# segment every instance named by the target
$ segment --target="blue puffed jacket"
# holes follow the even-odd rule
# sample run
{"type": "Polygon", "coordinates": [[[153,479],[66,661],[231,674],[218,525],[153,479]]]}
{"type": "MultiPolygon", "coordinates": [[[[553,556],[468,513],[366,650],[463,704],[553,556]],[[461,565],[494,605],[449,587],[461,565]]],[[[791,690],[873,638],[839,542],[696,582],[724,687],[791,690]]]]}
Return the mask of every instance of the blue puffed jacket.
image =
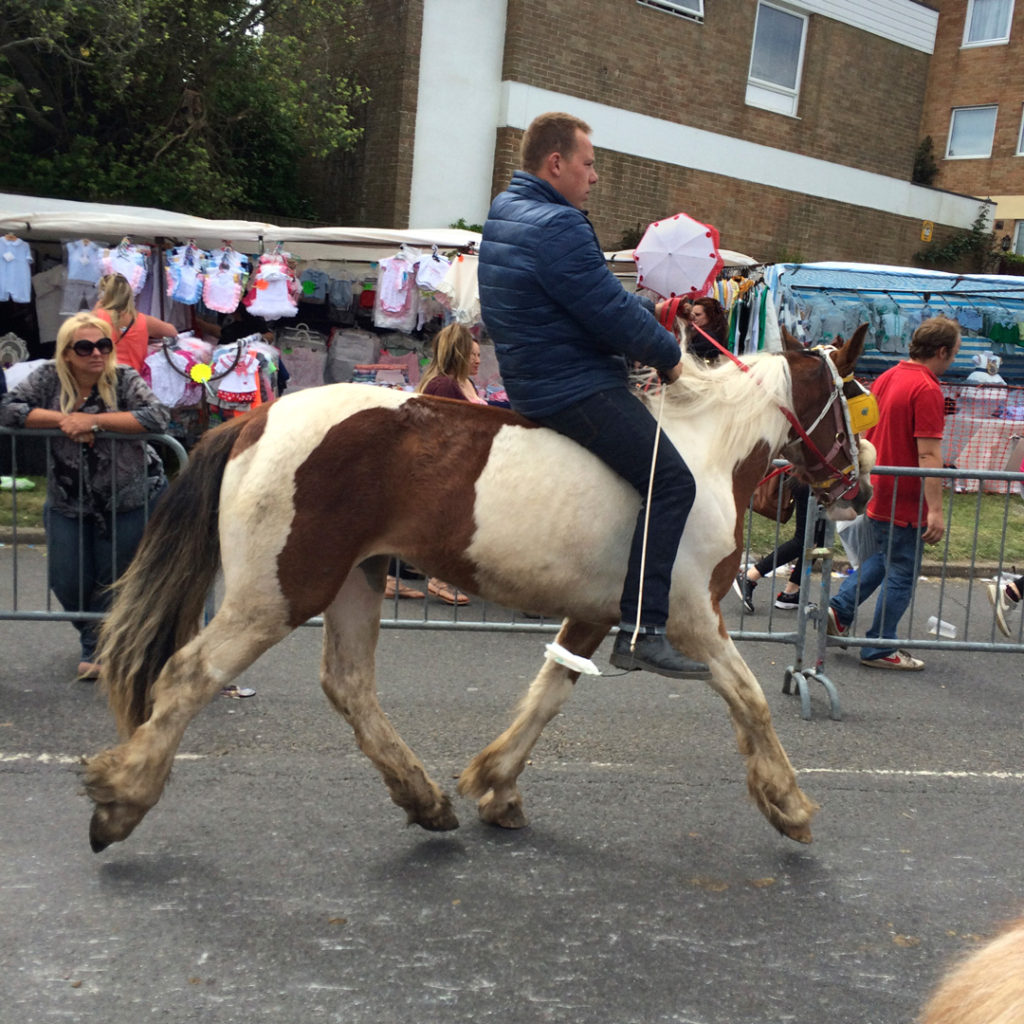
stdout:
{"type": "Polygon", "coordinates": [[[482,319],[494,341],[503,383],[513,408],[529,418],[548,416],[601,391],[625,386],[628,360],[666,371],[680,360],[680,347],[674,336],[660,325],[653,314],[653,303],[626,291],[608,268],[590,220],[546,181],[517,169],[508,188],[493,200],[483,231],[478,270],[482,319]]]}

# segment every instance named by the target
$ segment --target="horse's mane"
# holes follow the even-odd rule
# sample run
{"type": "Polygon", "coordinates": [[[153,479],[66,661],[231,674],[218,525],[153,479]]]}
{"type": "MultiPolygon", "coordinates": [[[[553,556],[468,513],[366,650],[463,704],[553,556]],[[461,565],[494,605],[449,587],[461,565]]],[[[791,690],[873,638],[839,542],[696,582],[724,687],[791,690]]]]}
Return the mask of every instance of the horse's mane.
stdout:
{"type": "MultiPolygon", "coordinates": [[[[792,403],[790,370],[785,356],[780,353],[761,353],[743,357],[750,371],[746,372],[726,358],[712,367],[696,359],[683,358],[682,375],[665,389],[665,421],[713,424],[717,450],[731,459],[738,460],[748,453],[760,442],[767,442],[772,452],[776,452],[788,435],[790,423],[777,411],[780,405],[791,409],[792,403]]],[[[653,411],[653,399],[649,394],[644,396],[653,411]]]]}

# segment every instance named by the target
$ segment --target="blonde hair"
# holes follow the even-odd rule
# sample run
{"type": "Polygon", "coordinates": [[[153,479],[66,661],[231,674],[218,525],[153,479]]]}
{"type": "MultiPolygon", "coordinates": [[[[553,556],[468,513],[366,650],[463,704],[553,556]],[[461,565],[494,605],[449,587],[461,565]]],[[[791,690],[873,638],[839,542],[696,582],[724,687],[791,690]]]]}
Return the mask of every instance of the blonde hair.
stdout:
{"type": "Polygon", "coordinates": [[[424,372],[417,387],[417,392],[422,392],[429,381],[438,376],[442,375],[451,377],[460,383],[468,379],[474,339],[469,329],[463,324],[453,323],[445,327],[435,336],[430,364],[424,372]]]}
{"type": "Polygon", "coordinates": [[[110,315],[113,326],[120,328],[120,322],[123,316],[127,313],[133,320],[137,312],[134,300],[134,293],[127,279],[121,275],[114,272],[101,277],[98,283],[98,295],[97,306],[105,310],[110,315]]]}
{"type": "Polygon", "coordinates": [[[79,401],[79,388],[67,357],[67,352],[77,339],[75,335],[83,328],[93,328],[99,330],[103,336],[112,342],[112,348],[106,359],[106,363],[97,384],[100,396],[109,411],[117,410],[116,385],[116,350],[113,346],[111,325],[89,312],[81,312],[67,319],[58,330],[55,352],[55,366],[60,385],[60,411],[66,414],[73,412],[79,401]]]}

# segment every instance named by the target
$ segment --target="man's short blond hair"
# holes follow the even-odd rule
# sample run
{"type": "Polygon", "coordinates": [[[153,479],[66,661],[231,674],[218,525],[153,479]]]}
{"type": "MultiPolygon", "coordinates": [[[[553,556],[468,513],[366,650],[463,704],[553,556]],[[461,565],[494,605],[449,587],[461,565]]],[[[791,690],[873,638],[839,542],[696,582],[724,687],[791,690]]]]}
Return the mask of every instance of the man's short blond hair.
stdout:
{"type": "Polygon", "coordinates": [[[541,114],[534,119],[525,132],[521,146],[521,165],[523,170],[535,174],[541,169],[546,158],[553,153],[559,153],[566,157],[570,156],[575,150],[577,145],[577,130],[589,135],[592,130],[588,124],[579,118],[569,114],[557,112],[541,114]]]}

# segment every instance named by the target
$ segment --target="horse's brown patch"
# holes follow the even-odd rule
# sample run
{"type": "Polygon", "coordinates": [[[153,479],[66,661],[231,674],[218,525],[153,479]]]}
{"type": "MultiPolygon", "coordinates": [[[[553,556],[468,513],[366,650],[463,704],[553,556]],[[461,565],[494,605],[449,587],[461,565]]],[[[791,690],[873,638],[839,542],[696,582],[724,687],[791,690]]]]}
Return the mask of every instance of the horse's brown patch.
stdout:
{"type": "Polygon", "coordinates": [[[494,437],[504,425],[530,426],[529,422],[510,412],[444,399],[413,398],[396,408],[373,408],[359,411],[332,426],[296,471],[294,479],[294,516],[287,540],[278,558],[278,580],[291,609],[290,622],[296,626],[327,606],[354,565],[373,554],[390,553],[465,590],[474,590],[475,565],[464,555],[474,532],[474,484],[488,459],[494,437]]]}
{"type": "MultiPolygon", "coordinates": [[[[738,570],[743,547],[743,537],[746,512],[755,488],[768,471],[770,462],[770,453],[767,444],[759,444],[735,469],[733,475],[733,493],[736,510],[735,540],[736,546],[733,552],[718,563],[713,569],[709,583],[709,590],[714,607],[718,609],[722,599],[729,591],[738,570]]],[[[724,635],[728,633],[723,617],[719,614],[719,632],[724,635]]]]}

